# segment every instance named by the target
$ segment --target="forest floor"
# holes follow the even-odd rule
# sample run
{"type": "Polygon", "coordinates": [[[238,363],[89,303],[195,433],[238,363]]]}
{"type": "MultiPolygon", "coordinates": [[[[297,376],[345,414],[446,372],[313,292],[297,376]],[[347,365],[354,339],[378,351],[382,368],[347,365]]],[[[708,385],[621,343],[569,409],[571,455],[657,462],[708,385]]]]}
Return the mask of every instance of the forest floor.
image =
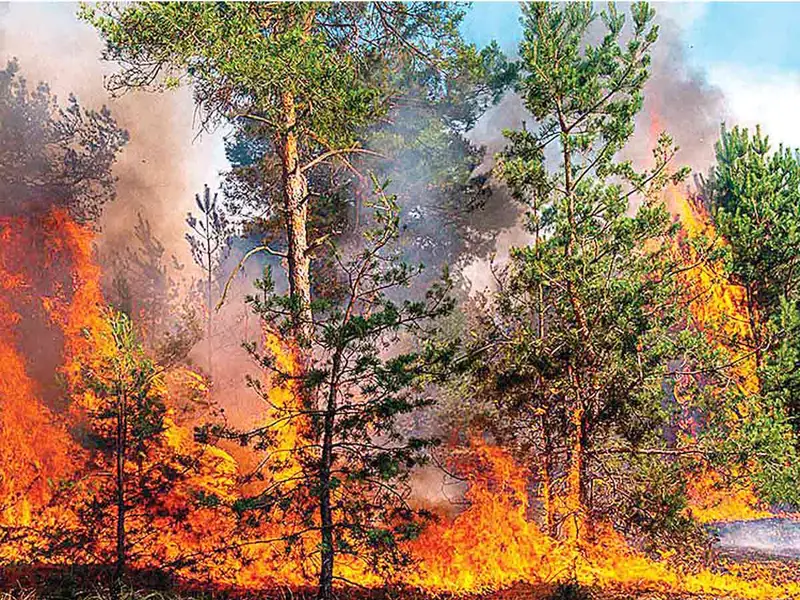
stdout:
{"type": "MultiPolygon", "coordinates": [[[[476,595],[432,595],[409,590],[385,590],[368,592],[340,590],[337,596],[337,600],[740,600],[729,595],[677,593],[671,592],[644,592],[632,590],[616,590],[574,587],[560,588],[519,585],[502,591],[476,595]]],[[[209,593],[198,594],[141,590],[137,590],[121,595],[120,600],[315,600],[316,594],[311,590],[284,590],[232,596],[227,594],[209,593]]],[[[0,592],[0,600],[117,600],[109,591],[93,590],[64,593],[29,589],[13,589],[5,592],[0,592]]]]}
{"type": "MultiPolygon", "coordinates": [[[[572,585],[539,585],[519,584],[505,590],[480,594],[458,595],[441,594],[433,595],[422,591],[406,589],[381,589],[375,590],[339,589],[337,600],[723,600],[738,600],[730,595],[698,594],[591,587],[572,585]]],[[[96,583],[106,578],[101,573],[72,568],[66,571],[47,567],[32,570],[12,571],[0,569],[0,600],[117,600],[115,596],[96,583]]],[[[199,590],[178,592],[179,587],[155,573],[136,574],[138,582],[135,589],[126,590],[118,600],[314,600],[316,595],[314,589],[282,589],[254,591],[211,591],[199,590]]],[[[800,560],[788,560],[750,553],[733,558],[739,575],[749,579],[761,579],[775,583],[800,580],[800,560]]]]}

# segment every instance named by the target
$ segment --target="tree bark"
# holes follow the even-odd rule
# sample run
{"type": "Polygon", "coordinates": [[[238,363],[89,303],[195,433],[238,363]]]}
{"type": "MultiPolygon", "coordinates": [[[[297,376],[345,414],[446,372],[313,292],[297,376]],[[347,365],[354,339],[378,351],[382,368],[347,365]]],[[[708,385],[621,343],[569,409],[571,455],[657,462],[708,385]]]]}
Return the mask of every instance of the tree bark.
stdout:
{"type": "Polygon", "coordinates": [[[292,308],[293,329],[297,342],[304,346],[309,340],[312,332],[311,292],[310,287],[310,259],[308,249],[307,229],[308,211],[307,198],[308,194],[307,180],[301,169],[298,144],[295,97],[291,91],[284,91],[281,96],[284,125],[280,147],[282,167],[284,216],[287,239],[287,254],[289,291],[293,303],[292,308]]]}
{"type": "Polygon", "coordinates": [[[556,536],[556,521],[555,508],[553,500],[552,481],[553,481],[552,470],[552,459],[553,449],[552,438],[549,431],[546,413],[543,412],[541,416],[541,422],[540,426],[542,430],[544,439],[544,451],[541,457],[541,491],[545,520],[545,525],[547,534],[554,537],[556,536]]]}
{"type": "Polygon", "coordinates": [[[335,552],[333,530],[333,519],[331,503],[331,474],[333,462],[334,420],[335,421],[338,386],[338,375],[341,363],[341,354],[337,351],[332,360],[330,386],[324,416],[321,459],[319,472],[320,494],[319,502],[321,533],[321,559],[318,600],[333,600],[333,581],[335,552]]]}
{"type": "Polygon", "coordinates": [[[584,471],[585,467],[584,427],[585,410],[579,398],[572,413],[570,421],[572,428],[572,446],[569,459],[566,482],[566,519],[563,533],[566,540],[576,547],[580,545],[585,528],[586,517],[584,504],[585,482],[584,471]]]}
{"type": "Polygon", "coordinates": [[[116,448],[116,508],[117,512],[116,529],[116,557],[114,591],[116,599],[120,597],[125,565],[125,468],[125,460],[127,440],[127,409],[126,394],[122,393],[119,398],[117,407],[116,448]]]}

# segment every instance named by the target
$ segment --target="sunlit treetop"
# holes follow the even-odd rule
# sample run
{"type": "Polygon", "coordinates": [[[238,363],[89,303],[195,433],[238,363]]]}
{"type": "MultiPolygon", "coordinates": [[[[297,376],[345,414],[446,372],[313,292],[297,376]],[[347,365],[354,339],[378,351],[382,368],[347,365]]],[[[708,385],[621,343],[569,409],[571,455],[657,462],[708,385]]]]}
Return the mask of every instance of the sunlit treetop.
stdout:
{"type": "Polygon", "coordinates": [[[301,134],[326,147],[346,147],[354,142],[356,132],[389,111],[409,77],[423,83],[427,101],[435,102],[456,94],[465,106],[486,101],[492,85],[470,89],[468,98],[450,75],[457,72],[462,79],[486,71],[487,66],[497,62],[500,52],[494,44],[481,51],[463,41],[457,30],[464,13],[463,5],[453,3],[169,3],[107,4],[82,7],[81,15],[98,29],[106,41],[104,59],[118,62],[122,69],[108,80],[109,88],[118,92],[133,88],[163,89],[191,82],[205,124],[210,125],[222,118],[249,117],[279,132],[281,125],[281,94],[293,94],[301,134]]]}

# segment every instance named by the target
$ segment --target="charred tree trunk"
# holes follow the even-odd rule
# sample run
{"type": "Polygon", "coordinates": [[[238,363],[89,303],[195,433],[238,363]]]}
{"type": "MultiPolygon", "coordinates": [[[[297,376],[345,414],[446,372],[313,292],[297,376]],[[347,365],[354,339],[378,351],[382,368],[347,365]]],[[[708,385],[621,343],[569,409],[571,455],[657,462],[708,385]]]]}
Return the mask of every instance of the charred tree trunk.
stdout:
{"type": "Polygon", "coordinates": [[[554,537],[556,536],[556,519],[552,485],[553,478],[552,474],[553,470],[552,460],[553,456],[553,445],[546,414],[544,411],[541,416],[540,426],[543,432],[544,444],[544,451],[541,457],[541,466],[540,470],[541,484],[541,492],[545,521],[545,525],[547,534],[554,537]]]}
{"type": "Polygon", "coordinates": [[[116,598],[120,597],[125,568],[125,561],[126,555],[125,548],[126,544],[125,533],[125,461],[127,441],[127,400],[126,395],[123,391],[117,402],[116,437],[116,509],[117,513],[116,526],[116,556],[114,590],[114,594],[116,598]]]}
{"type": "Polygon", "coordinates": [[[585,529],[585,518],[584,495],[585,491],[584,472],[585,450],[584,446],[583,425],[585,414],[582,404],[579,400],[571,415],[570,422],[572,433],[572,443],[569,456],[569,462],[566,480],[566,518],[563,534],[567,541],[575,546],[579,546],[585,529]]]}
{"type": "Polygon", "coordinates": [[[298,342],[305,344],[310,339],[312,324],[310,278],[310,259],[308,250],[307,229],[308,211],[307,198],[308,194],[307,180],[301,168],[298,144],[295,97],[291,91],[285,91],[281,96],[281,103],[284,121],[284,130],[280,146],[282,165],[284,215],[287,238],[287,254],[289,289],[292,302],[293,329],[298,342]]]}
{"type": "Polygon", "coordinates": [[[745,286],[747,309],[748,319],[752,343],[755,355],[757,377],[756,380],[760,383],[758,376],[763,363],[762,344],[757,313],[757,305],[755,299],[755,294],[751,284],[747,283],[745,286]]]}
{"type": "Polygon", "coordinates": [[[333,600],[333,588],[334,562],[335,554],[333,528],[333,518],[331,502],[331,476],[333,461],[334,430],[338,387],[338,375],[341,363],[341,353],[337,351],[332,360],[330,386],[324,416],[322,442],[322,448],[319,473],[320,493],[319,503],[321,534],[321,559],[318,600],[333,600]]]}

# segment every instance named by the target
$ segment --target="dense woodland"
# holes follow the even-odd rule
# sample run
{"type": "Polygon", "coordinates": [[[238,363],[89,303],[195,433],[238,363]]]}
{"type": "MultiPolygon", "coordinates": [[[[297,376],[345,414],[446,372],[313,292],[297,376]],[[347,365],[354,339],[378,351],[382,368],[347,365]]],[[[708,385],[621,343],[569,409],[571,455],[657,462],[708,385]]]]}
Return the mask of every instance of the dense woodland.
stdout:
{"type": "Polygon", "coordinates": [[[229,168],[219,189],[199,189],[184,232],[195,265],[177,270],[141,215],[126,250],[100,257],[90,249],[104,206],[115,201],[114,164],[129,139],[108,109],[57,101],[46,85],[30,85],[14,60],[0,74],[0,403],[0,590],[43,585],[43,597],[128,597],[136,587],[172,588],[185,594],[261,594],[246,597],[426,597],[443,593],[574,598],[657,589],[671,597],[799,597],[800,583],[791,568],[732,567],[714,553],[712,521],[793,513],[800,504],[800,155],[754,131],[720,124],[714,168],[691,178],[668,131],[653,135],[650,157],[621,158],[638,126],[658,31],[652,6],[535,3],[522,7],[524,36],[515,58],[504,56],[496,43],[480,49],[464,40],[458,27],[468,7],[453,3],[213,3],[86,4],[78,15],[101,35],[109,94],[162,93],[189,85],[202,129],[225,132],[229,168]],[[518,94],[529,116],[520,129],[503,131],[505,148],[494,157],[467,138],[477,121],[507,94],[518,94]],[[233,422],[225,413],[231,368],[261,408],[248,424],[233,422]],[[471,258],[486,259],[493,285],[476,292],[459,269],[471,258]],[[493,239],[511,225],[525,233],[507,257],[493,256],[493,239]],[[450,504],[429,501],[444,480],[459,483],[450,504]],[[248,360],[234,362],[220,332],[242,349],[248,360]],[[732,498],[740,512],[710,514],[732,498]],[[509,211],[507,221],[483,218],[491,210],[509,211]],[[248,331],[230,315],[248,312],[248,331]]]}

